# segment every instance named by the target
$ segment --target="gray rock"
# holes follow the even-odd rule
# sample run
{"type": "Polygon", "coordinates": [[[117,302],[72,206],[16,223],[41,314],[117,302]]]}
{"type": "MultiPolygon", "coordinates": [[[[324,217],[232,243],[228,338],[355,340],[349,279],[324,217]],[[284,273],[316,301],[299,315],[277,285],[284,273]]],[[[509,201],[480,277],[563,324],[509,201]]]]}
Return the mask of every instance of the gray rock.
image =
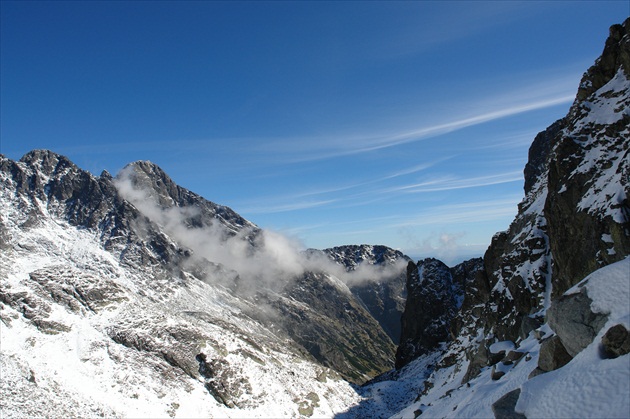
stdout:
{"type": "Polygon", "coordinates": [[[538,364],[539,369],[545,372],[553,371],[567,364],[572,358],[563,345],[559,337],[555,335],[543,341],[541,345],[538,364]]]}
{"type": "Polygon", "coordinates": [[[484,339],[480,344],[476,351],[473,351],[471,356],[470,352],[466,355],[469,357],[470,361],[466,374],[462,380],[462,384],[466,383],[478,375],[482,368],[488,365],[489,359],[489,351],[486,345],[486,341],[484,339]]]}
{"type": "Polygon", "coordinates": [[[602,338],[602,342],[604,354],[609,358],[615,358],[630,353],[630,334],[623,324],[617,324],[609,329],[602,338]]]}
{"type": "Polygon", "coordinates": [[[492,368],[491,375],[491,379],[494,381],[498,380],[503,377],[506,373],[504,371],[498,370],[496,369],[496,365],[493,365],[492,368]]]}
{"type": "Polygon", "coordinates": [[[521,359],[525,356],[525,352],[515,351],[510,351],[501,361],[502,364],[507,366],[508,365],[515,365],[519,363],[521,359]]]}
{"type": "Polygon", "coordinates": [[[516,389],[510,392],[509,392],[492,404],[492,409],[496,419],[526,419],[526,416],[522,414],[515,411],[515,407],[518,401],[521,391],[520,389],[516,389]]]}
{"type": "Polygon", "coordinates": [[[531,379],[539,375],[546,373],[547,372],[543,370],[539,367],[537,367],[528,375],[528,379],[531,379]]]}
{"type": "Polygon", "coordinates": [[[575,356],[590,344],[607,321],[608,316],[600,313],[594,313],[591,309],[592,300],[586,293],[583,287],[582,290],[578,293],[563,296],[553,302],[547,314],[550,327],[556,332],[566,350],[571,357],[575,356]]]}
{"type": "Polygon", "coordinates": [[[540,327],[543,323],[543,319],[540,317],[536,317],[524,316],[521,321],[519,336],[522,339],[526,339],[530,332],[534,331],[540,327]]]}

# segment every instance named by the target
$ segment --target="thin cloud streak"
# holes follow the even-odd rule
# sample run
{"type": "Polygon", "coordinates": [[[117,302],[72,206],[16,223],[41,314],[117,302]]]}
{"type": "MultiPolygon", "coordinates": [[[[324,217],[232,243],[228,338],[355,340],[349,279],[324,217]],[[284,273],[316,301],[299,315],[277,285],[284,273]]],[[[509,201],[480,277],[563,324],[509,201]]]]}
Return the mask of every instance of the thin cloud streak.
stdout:
{"type": "Polygon", "coordinates": [[[327,200],[307,202],[302,202],[279,205],[262,206],[256,207],[246,208],[239,208],[239,212],[247,214],[263,214],[276,213],[296,211],[297,210],[310,209],[327,205],[338,200],[330,199],[332,200],[327,200]]]}
{"type": "Polygon", "coordinates": [[[498,200],[475,202],[440,206],[434,207],[426,211],[419,211],[416,217],[411,218],[399,223],[393,224],[389,227],[412,227],[445,224],[453,224],[490,221],[505,217],[514,217],[517,211],[517,205],[523,197],[515,195],[510,197],[498,200]]]}
{"type": "Polygon", "coordinates": [[[447,191],[450,190],[474,188],[518,181],[522,181],[522,171],[513,171],[511,172],[463,179],[450,177],[434,179],[419,183],[390,188],[388,192],[422,193],[429,192],[447,191]]]}
{"type": "Polygon", "coordinates": [[[269,153],[279,153],[298,154],[284,160],[294,163],[342,157],[371,152],[410,143],[424,140],[473,126],[516,115],[523,113],[559,105],[572,103],[574,99],[574,94],[562,94],[550,98],[504,107],[498,110],[492,110],[469,117],[463,117],[458,119],[405,132],[376,137],[359,135],[335,137],[333,140],[320,138],[307,140],[303,138],[299,140],[292,138],[289,143],[287,139],[274,143],[268,143],[264,146],[269,153]],[[308,145],[296,148],[295,144],[308,145]]]}
{"type": "Polygon", "coordinates": [[[541,109],[573,101],[574,96],[563,96],[554,98],[512,107],[510,108],[490,112],[446,123],[424,128],[409,132],[400,134],[383,140],[384,144],[367,148],[365,150],[370,151],[386,147],[389,147],[406,143],[451,132],[475,125],[534,110],[541,109]]]}
{"type": "MultiPolygon", "coordinates": [[[[366,205],[390,199],[399,194],[413,194],[475,188],[518,181],[522,181],[522,171],[517,171],[463,179],[450,176],[433,179],[418,183],[387,188],[378,188],[366,190],[350,195],[323,200],[281,204],[253,207],[239,207],[240,212],[248,214],[265,214],[297,211],[329,206],[336,208],[347,208],[366,205]]],[[[258,199],[267,202],[278,202],[294,200],[301,195],[287,195],[283,197],[265,198],[258,199]]],[[[326,191],[321,191],[321,194],[331,193],[376,182],[365,182],[341,188],[333,189],[326,191]]]]}

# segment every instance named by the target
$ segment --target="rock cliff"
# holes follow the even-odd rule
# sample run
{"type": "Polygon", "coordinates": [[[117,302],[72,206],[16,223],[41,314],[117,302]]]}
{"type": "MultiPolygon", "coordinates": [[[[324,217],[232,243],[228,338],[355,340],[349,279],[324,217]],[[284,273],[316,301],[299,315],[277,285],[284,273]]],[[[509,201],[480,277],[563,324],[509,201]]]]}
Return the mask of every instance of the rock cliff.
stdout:
{"type": "MultiPolygon", "coordinates": [[[[628,267],[630,243],[630,23],[629,18],[622,24],[612,26],[601,57],[584,74],[574,101],[567,115],[536,136],[529,150],[529,159],[525,168],[524,197],[518,208],[518,214],[507,230],[495,234],[479,269],[464,282],[461,306],[454,306],[453,279],[446,267],[433,260],[410,265],[407,281],[408,298],[403,318],[402,340],[397,355],[397,378],[403,387],[414,370],[424,381],[417,388],[419,395],[401,415],[422,413],[443,415],[445,410],[427,407],[429,402],[450,407],[443,399],[457,390],[465,399],[475,384],[486,383],[487,389],[496,388],[489,383],[502,380],[507,387],[491,391],[496,400],[493,410],[496,417],[523,417],[522,412],[542,412],[531,400],[547,400],[536,389],[536,383],[545,382],[551,389],[556,372],[573,383],[576,368],[583,368],[586,358],[578,356],[585,350],[601,359],[600,344],[622,348],[627,338],[624,324],[613,325],[627,314],[627,302],[621,302],[630,291],[630,271],[628,267]],[[550,374],[543,380],[534,379],[541,374],[550,374]]],[[[621,388],[628,389],[630,371],[623,369],[618,377],[621,388]]],[[[616,355],[618,350],[612,348],[608,353],[616,355]]],[[[449,412],[462,407],[455,404],[449,412]]]]}

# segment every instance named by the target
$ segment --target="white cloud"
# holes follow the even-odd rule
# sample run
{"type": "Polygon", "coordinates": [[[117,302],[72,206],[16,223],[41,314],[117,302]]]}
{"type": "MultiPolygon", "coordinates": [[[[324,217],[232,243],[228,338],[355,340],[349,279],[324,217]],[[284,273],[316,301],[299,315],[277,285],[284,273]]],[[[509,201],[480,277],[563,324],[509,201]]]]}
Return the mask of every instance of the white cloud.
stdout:
{"type": "Polygon", "coordinates": [[[472,188],[506,183],[523,180],[522,170],[503,173],[467,178],[461,178],[454,176],[450,176],[439,178],[435,178],[418,183],[394,187],[389,190],[391,192],[422,193],[472,188]]]}
{"type": "MultiPolygon", "coordinates": [[[[120,196],[129,201],[146,217],[161,227],[164,232],[179,245],[192,251],[190,263],[194,264],[207,260],[238,274],[240,279],[239,286],[247,290],[270,287],[277,289],[282,288],[287,282],[308,271],[323,271],[333,275],[348,283],[354,283],[358,281],[375,280],[395,273],[399,273],[403,266],[378,267],[369,265],[361,266],[354,272],[349,272],[323,255],[309,255],[303,252],[305,246],[298,240],[267,229],[244,228],[235,233],[217,221],[198,227],[190,227],[189,219],[199,214],[199,208],[189,206],[166,206],[158,204],[157,192],[147,188],[139,188],[133,179],[134,175],[133,166],[129,166],[116,177],[115,184],[120,196]]],[[[235,275],[229,274],[227,280],[233,280],[235,275]]],[[[226,278],[215,277],[214,280],[224,281],[226,278]]]]}
{"type": "Polygon", "coordinates": [[[464,223],[475,223],[494,220],[506,217],[515,216],[517,211],[517,205],[523,197],[519,195],[513,195],[502,199],[435,206],[425,210],[419,210],[416,216],[391,225],[393,227],[408,227],[419,226],[446,225],[464,223]]]}

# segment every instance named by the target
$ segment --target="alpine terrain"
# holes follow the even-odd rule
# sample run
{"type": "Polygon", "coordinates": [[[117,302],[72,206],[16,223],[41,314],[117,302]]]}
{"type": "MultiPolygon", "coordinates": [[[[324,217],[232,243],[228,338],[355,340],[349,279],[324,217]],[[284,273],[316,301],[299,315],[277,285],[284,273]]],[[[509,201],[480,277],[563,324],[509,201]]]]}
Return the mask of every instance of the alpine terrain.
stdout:
{"type": "Polygon", "coordinates": [[[162,169],[149,161],[132,162],[114,177],[106,171],[95,177],[63,156],[47,150],[32,150],[17,162],[0,155],[0,416],[5,417],[405,417],[486,417],[509,418],[630,416],[630,53],[630,19],[611,27],[602,55],[584,75],[568,114],[534,138],[525,170],[525,194],[512,225],[494,236],[485,256],[450,267],[433,257],[415,262],[397,250],[378,245],[349,245],[320,250],[302,249],[286,237],[258,227],[229,208],[214,203],[176,184],[162,169]]]}

